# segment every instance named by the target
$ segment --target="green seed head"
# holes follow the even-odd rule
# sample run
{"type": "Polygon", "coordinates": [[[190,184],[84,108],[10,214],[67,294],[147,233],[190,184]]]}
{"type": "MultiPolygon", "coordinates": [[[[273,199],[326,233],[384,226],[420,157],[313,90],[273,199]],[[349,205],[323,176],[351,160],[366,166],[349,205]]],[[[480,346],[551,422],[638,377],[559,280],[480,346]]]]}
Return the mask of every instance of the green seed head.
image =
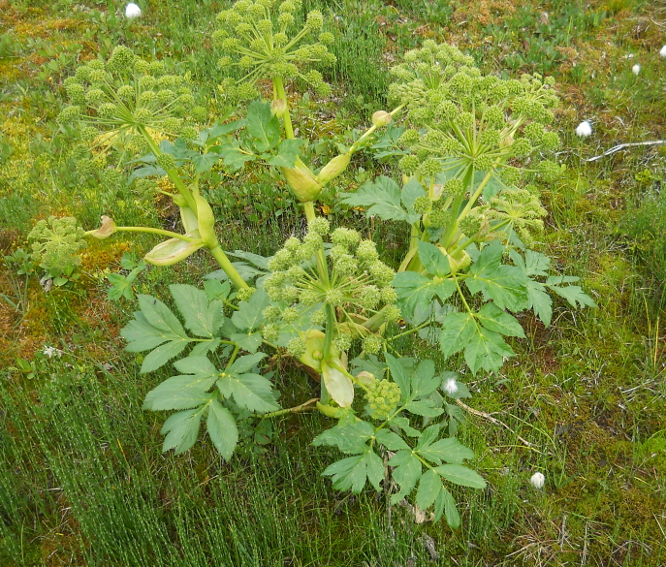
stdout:
{"type": "Polygon", "coordinates": [[[365,353],[370,354],[377,354],[380,350],[382,346],[382,340],[378,336],[374,335],[368,335],[363,339],[362,344],[362,348],[365,353]]]}

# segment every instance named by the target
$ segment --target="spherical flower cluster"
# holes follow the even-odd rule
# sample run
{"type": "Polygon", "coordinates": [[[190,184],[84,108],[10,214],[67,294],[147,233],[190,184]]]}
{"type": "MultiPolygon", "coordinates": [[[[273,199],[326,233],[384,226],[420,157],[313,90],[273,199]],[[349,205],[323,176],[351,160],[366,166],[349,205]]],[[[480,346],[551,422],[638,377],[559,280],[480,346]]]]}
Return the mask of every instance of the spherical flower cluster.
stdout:
{"type": "Polygon", "coordinates": [[[327,318],[327,305],[335,309],[337,323],[341,325],[336,329],[326,329],[334,334],[335,346],[341,351],[348,350],[353,339],[362,338],[364,352],[375,353],[382,347],[381,339],[360,326],[362,322],[371,318],[381,311],[384,321],[391,322],[400,318],[400,309],[395,305],[397,295],[391,284],[395,274],[394,270],[379,260],[375,244],[369,240],[362,240],[357,231],[340,227],[331,232],[329,220],[317,216],[308,223],[308,231],[302,239],[292,237],[287,240],[283,248],[277,251],[269,263],[271,274],[264,283],[264,288],[275,305],[265,308],[264,318],[269,325],[275,325],[281,320],[283,324],[290,325],[308,318],[313,326],[325,325],[327,318]],[[323,263],[324,239],[332,241],[327,260],[323,263]]]}
{"type": "Polygon", "coordinates": [[[406,52],[404,62],[390,69],[395,81],[390,87],[389,96],[394,102],[406,105],[408,127],[399,140],[412,153],[402,158],[399,165],[405,174],[428,180],[434,178],[440,171],[458,166],[461,170],[472,169],[485,172],[502,169],[513,158],[525,159],[538,153],[554,151],[559,145],[559,137],[547,129],[554,119],[551,109],[557,105],[557,98],[552,88],[554,80],[536,75],[524,75],[518,80],[505,80],[493,75],[482,75],[471,57],[463,55],[457,48],[427,40],[422,48],[406,52]]]}
{"type": "Polygon", "coordinates": [[[81,264],[79,253],[87,246],[83,229],[79,227],[75,218],[71,217],[57,218],[52,216],[45,220],[40,220],[28,235],[28,240],[32,242],[32,260],[38,264],[51,275],[70,272],[81,264]]]}
{"type": "Polygon", "coordinates": [[[401,396],[401,391],[399,385],[385,379],[380,381],[374,381],[368,388],[366,392],[366,397],[368,401],[368,405],[374,418],[382,420],[386,419],[392,414],[400,400],[401,396]]]}
{"type": "MultiPolygon", "coordinates": [[[[293,29],[295,21],[294,13],[301,8],[302,0],[286,0],[279,2],[264,0],[239,0],[228,10],[220,12],[216,18],[220,28],[214,33],[213,40],[223,54],[218,63],[221,69],[237,66],[245,72],[244,82],[252,87],[258,79],[272,79],[278,77],[285,79],[301,78],[313,87],[317,93],[323,96],[330,94],[330,87],[323,79],[319,72],[310,67],[319,65],[330,66],[337,60],[327,48],[335,40],[331,32],[322,32],[323,16],[319,10],[308,12],[305,24],[302,29],[297,31],[293,29]]],[[[247,87],[238,91],[240,85],[231,80],[222,85],[226,95],[232,98],[245,98],[249,91],[247,87]]]]}
{"type": "Polygon", "coordinates": [[[193,126],[186,121],[194,106],[194,98],[188,85],[188,79],[184,76],[167,74],[165,64],[159,61],[150,63],[138,57],[127,47],[117,46],[107,61],[94,60],[77,69],[75,75],[65,80],[65,89],[72,104],[59,113],[58,121],[62,124],[74,122],[84,123],[84,138],[104,145],[117,144],[125,150],[130,149],[138,150],[146,132],[168,137],[192,133],[193,126]]]}
{"type": "Polygon", "coordinates": [[[507,222],[512,230],[516,232],[526,245],[532,242],[534,233],[542,232],[543,226],[542,218],[546,216],[547,212],[541,204],[536,194],[526,189],[507,189],[490,199],[490,207],[487,212],[488,216],[494,219],[507,222]]]}

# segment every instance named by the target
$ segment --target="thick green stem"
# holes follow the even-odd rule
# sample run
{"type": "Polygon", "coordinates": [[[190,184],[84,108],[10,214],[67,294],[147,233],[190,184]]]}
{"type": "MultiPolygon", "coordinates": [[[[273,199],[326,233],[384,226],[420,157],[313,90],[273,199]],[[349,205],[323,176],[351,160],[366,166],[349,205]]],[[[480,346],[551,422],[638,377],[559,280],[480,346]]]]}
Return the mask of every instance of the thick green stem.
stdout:
{"type": "MultiPolygon", "coordinates": [[[[329,277],[327,264],[323,245],[315,254],[318,269],[320,278],[327,284],[329,283],[329,277]]],[[[316,215],[313,202],[311,201],[307,201],[303,203],[306,220],[309,222],[316,218],[316,215]]]]}
{"type": "MultiPolygon", "coordinates": [[[[171,181],[185,200],[189,208],[193,210],[196,215],[197,208],[196,204],[190,192],[183,182],[176,168],[172,168],[166,172],[171,181]]],[[[157,157],[163,153],[153,139],[147,132],[144,127],[140,126],[139,129],[147,142],[153,154],[157,157]]]]}
{"type": "Polygon", "coordinates": [[[248,284],[246,283],[218,244],[218,245],[213,248],[208,249],[220,266],[227,274],[232,282],[238,289],[245,288],[249,288],[248,284]]]}
{"type": "Polygon", "coordinates": [[[407,270],[412,260],[416,255],[418,251],[418,243],[420,239],[420,232],[418,228],[417,223],[414,223],[411,228],[410,243],[410,247],[405,257],[398,268],[398,272],[402,272],[407,270]]]}
{"type": "MultiPolygon", "coordinates": [[[[147,227],[122,227],[116,226],[114,231],[138,232],[142,232],[166,236],[170,238],[176,238],[188,242],[192,242],[198,239],[189,237],[185,235],[160,229],[147,227]]],[[[92,235],[99,230],[91,230],[84,232],[86,236],[92,235]]]]}
{"type": "Polygon", "coordinates": [[[288,101],[284,87],[283,81],[281,77],[274,77],[273,82],[276,98],[283,100],[285,104],[285,108],[282,116],[283,120],[286,137],[289,139],[295,139],[293,127],[291,120],[288,101]]]}
{"type": "Polygon", "coordinates": [[[458,195],[456,197],[451,208],[451,211],[455,218],[449,225],[440,240],[440,245],[441,243],[446,250],[451,245],[453,237],[458,229],[458,221],[460,217],[460,208],[462,205],[466,192],[466,188],[472,186],[474,175],[474,168],[470,167],[465,174],[463,178],[463,191],[458,195]]]}
{"type": "Polygon", "coordinates": [[[313,202],[311,201],[307,201],[303,203],[304,210],[306,217],[307,221],[309,222],[316,218],[316,215],[313,202]]]}
{"type": "Polygon", "coordinates": [[[486,175],[477,188],[474,194],[470,198],[467,204],[459,216],[460,219],[465,216],[469,212],[476,202],[481,195],[483,190],[491,179],[494,169],[491,169],[486,175]]]}
{"type": "MultiPolygon", "coordinates": [[[[238,288],[249,288],[248,284],[246,283],[224,253],[218,242],[214,247],[208,249],[220,266],[227,274],[234,285],[238,288]]],[[[177,169],[175,168],[166,171],[169,177],[185,200],[188,206],[198,218],[198,208],[195,200],[191,192],[185,185],[180,177],[177,169]]],[[[156,157],[162,153],[156,143],[143,127],[139,127],[149,146],[156,157]]],[[[177,234],[174,237],[190,241],[192,240],[177,234]]]]}
{"type": "Polygon", "coordinates": [[[335,333],[335,326],[336,320],[335,311],[333,306],[327,303],[325,307],[326,311],[327,320],[325,337],[323,351],[323,361],[330,361],[330,353],[333,340],[333,337],[335,333]]]}

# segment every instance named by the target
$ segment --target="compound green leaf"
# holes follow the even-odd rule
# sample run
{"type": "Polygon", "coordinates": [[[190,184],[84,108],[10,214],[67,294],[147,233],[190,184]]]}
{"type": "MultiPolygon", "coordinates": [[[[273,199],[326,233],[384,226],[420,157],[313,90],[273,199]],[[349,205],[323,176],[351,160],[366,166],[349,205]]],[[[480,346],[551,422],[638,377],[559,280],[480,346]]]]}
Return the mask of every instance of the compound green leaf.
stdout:
{"type": "Polygon", "coordinates": [[[412,177],[403,187],[401,193],[401,200],[407,210],[411,214],[416,214],[414,210],[414,202],[420,197],[426,195],[426,192],[420,182],[413,178],[412,177]]]}
{"type": "Polygon", "coordinates": [[[243,150],[239,147],[230,144],[216,147],[215,150],[222,158],[225,166],[232,172],[242,169],[247,162],[255,161],[258,158],[253,154],[243,150]]]}
{"type": "Polygon", "coordinates": [[[436,417],[442,414],[443,410],[437,407],[434,401],[428,398],[417,400],[411,401],[404,406],[405,410],[417,415],[425,417],[436,417]]]}
{"type": "Polygon", "coordinates": [[[457,485],[480,489],[486,488],[486,481],[476,472],[464,466],[456,464],[446,464],[438,466],[434,469],[438,474],[447,480],[457,485]]]}
{"type": "Polygon", "coordinates": [[[552,299],[545,291],[545,286],[538,282],[532,280],[528,280],[526,287],[528,297],[529,307],[533,309],[536,315],[539,317],[546,327],[548,327],[552,318],[552,299]]]}
{"type": "Polygon", "coordinates": [[[287,139],[280,142],[278,148],[278,154],[271,157],[266,160],[267,164],[277,167],[293,168],[300,153],[300,148],[304,141],[300,140],[287,139]]]}
{"type": "Polygon", "coordinates": [[[359,493],[363,490],[367,478],[377,491],[381,490],[380,484],[384,477],[384,467],[381,459],[372,451],[367,448],[366,452],[340,460],[328,466],[322,474],[326,476],[332,476],[333,486],[337,489],[345,491],[350,490],[354,493],[359,493]]]}
{"type": "Polygon", "coordinates": [[[142,294],[138,296],[139,306],[147,322],[155,328],[163,332],[165,337],[169,339],[184,338],[188,338],[180,322],[169,308],[161,301],[151,296],[142,294]]]}
{"type": "Polygon", "coordinates": [[[280,127],[277,117],[271,113],[270,104],[260,101],[254,101],[249,105],[246,120],[246,127],[247,131],[254,139],[254,145],[259,152],[265,152],[276,145],[280,139],[280,127]]]}
{"type": "Polygon", "coordinates": [[[527,277],[522,270],[514,266],[500,265],[504,248],[499,241],[495,241],[483,249],[469,271],[470,276],[464,282],[472,294],[482,291],[485,300],[493,299],[501,309],[507,308],[516,311],[526,307],[527,295],[525,288],[527,277]]]}
{"type": "Polygon", "coordinates": [[[454,498],[446,488],[442,488],[435,502],[435,515],[434,520],[438,521],[444,512],[448,524],[451,528],[455,529],[459,527],[461,522],[461,519],[456,507],[456,503],[454,498]]]}
{"type": "Polygon", "coordinates": [[[547,276],[551,260],[545,255],[528,249],[526,251],[524,260],[517,250],[513,249],[509,253],[510,257],[516,266],[522,270],[526,276],[547,276]]]}
{"type": "Polygon", "coordinates": [[[487,329],[506,336],[512,336],[524,338],[524,332],[522,327],[515,317],[499,308],[495,303],[488,303],[484,305],[476,316],[477,320],[487,329]]]}
{"type": "Polygon", "coordinates": [[[470,449],[464,446],[455,438],[447,438],[441,439],[423,448],[418,451],[421,456],[434,463],[440,465],[442,461],[453,464],[462,464],[463,460],[474,458],[474,452],[470,449]]]}
{"type": "Polygon", "coordinates": [[[563,287],[556,285],[563,280],[563,276],[552,276],[546,279],[546,286],[553,291],[553,292],[567,300],[573,308],[588,306],[591,307],[596,307],[596,304],[589,295],[584,292],[580,286],[573,286],[571,285],[563,287]]]}
{"type": "Polygon", "coordinates": [[[433,424],[426,428],[422,433],[420,437],[417,445],[415,451],[419,453],[424,449],[432,444],[439,435],[441,428],[441,424],[433,424]]]}
{"type": "Polygon", "coordinates": [[[416,398],[428,396],[440,386],[441,382],[441,378],[435,376],[435,366],[432,360],[427,359],[420,362],[416,370],[412,375],[412,397],[416,398]]]}
{"type": "Polygon", "coordinates": [[[353,194],[343,195],[341,199],[342,202],[353,207],[364,207],[368,216],[375,215],[384,220],[390,220],[405,221],[412,224],[420,218],[421,215],[411,214],[403,208],[400,187],[391,179],[385,176],[381,176],[374,181],[368,181],[353,194]]]}
{"type": "Polygon", "coordinates": [[[514,311],[518,311],[527,307],[527,293],[525,288],[527,281],[526,276],[516,267],[503,265],[486,271],[476,271],[476,264],[473,264],[469,274],[473,277],[466,278],[465,283],[472,294],[482,291],[485,301],[492,300],[502,309],[506,308],[514,311]]]}
{"type": "Polygon", "coordinates": [[[405,402],[407,400],[411,398],[411,394],[410,379],[408,374],[404,367],[397,358],[388,353],[386,353],[385,357],[391,373],[394,382],[400,387],[401,393],[401,401],[405,402]]]}
{"type": "Polygon", "coordinates": [[[217,349],[221,342],[218,338],[207,341],[200,342],[193,347],[188,356],[205,356],[209,352],[213,352],[217,349]]]}
{"type": "Polygon", "coordinates": [[[147,394],[143,405],[143,409],[156,411],[161,410],[180,410],[198,407],[209,400],[211,396],[207,392],[218,377],[217,375],[177,375],[166,380],[147,394]]]}
{"type": "Polygon", "coordinates": [[[218,375],[219,372],[206,356],[195,356],[191,355],[186,358],[179,360],[174,363],[175,368],[180,372],[187,374],[204,375],[202,376],[218,375]]]}
{"type": "Polygon", "coordinates": [[[496,371],[502,366],[504,358],[514,356],[515,353],[499,334],[481,327],[477,327],[477,332],[473,334],[465,349],[465,361],[474,375],[480,367],[490,372],[491,371],[496,371]]]}
{"type": "Polygon", "coordinates": [[[263,352],[254,354],[237,358],[228,370],[230,373],[237,374],[243,374],[251,370],[262,360],[267,356],[263,352]]]}
{"type": "Polygon", "coordinates": [[[213,338],[216,314],[213,310],[209,309],[208,297],[205,291],[190,285],[182,284],[171,284],[170,290],[179,311],[183,317],[185,322],[185,327],[197,336],[213,338]]]}
{"type": "Polygon", "coordinates": [[[248,301],[241,301],[239,304],[239,309],[233,314],[231,319],[235,326],[240,330],[252,330],[257,328],[262,323],[263,319],[262,311],[270,302],[267,294],[262,290],[257,290],[252,295],[248,301]]]}
{"type": "Polygon", "coordinates": [[[395,416],[391,421],[392,424],[398,427],[407,435],[411,437],[418,437],[422,434],[420,431],[411,427],[410,423],[408,418],[403,416],[395,416]]]}
{"type": "Polygon", "coordinates": [[[260,413],[275,411],[279,409],[272,396],[272,385],[269,380],[257,374],[248,373],[243,375],[225,374],[217,381],[217,386],[224,397],[233,397],[234,401],[240,406],[250,411],[260,413]]]}
{"type": "Polygon", "coordinates": [[[429,508],[435,501],[443,489],[443,485],[440,476],[432,470],[428,470],[421,476],[415,501],[418,507],[422,510],[429,508]]]}
{"type": "Polygon", "coordinates": [[[384,445],[388,449],[392,451],[403,450],[409,450],[410,448],[404,440],[400,436],[393,432],[385,429],[380,429],[375,433],[375,437],[380,444],[384,445]]]}
{"type": "Polygon", "coordinates": [[[393,285],[396,289],[400,305],[407,317],[412,317],[417,307],[422,307],[430,304],[435,296],[439,297],[442,301],[446,301],[456,290],[455,283],[450,279],[446,279],[438,281],[426,277],[415,272],[398,272],[393,281],[393,285]]]}
{"type": "Polygon", "coordinates": [[[146,373],[151,372],[159,368],[178,355],[183,351],[190,342],[190,338],[184,338],[171,341],[158,347],[145,356],[140,371],[142,373],[146,373]]]}
{"type": "Polygon", "coordinates": [[[473,316],[469,312],[463,313],[449,313],[445,318],[442,324],[442,331],[440,335],[440,347],[446,358],[463,349],[477,332],[477,324],[473,316]]]}
{"type": "Polygon", "coordinates": [[[191,157],[191,162],[195,165],[195,169],[196,173],[202,173],[210,170],[218,162],[220,158],[219,154],[215,153],[208,153],[202,154],[195,152],[191,157]]]}
{"type": "Polygon", "coordinates": [[[395,504],[399,502],[413,490],[421,476],[422,472],[422,465],[418,457],[409,450],[400,450],[388,461],[388,465],[396,468],[393,471],[393,477],[395,481],[400,487],[400,491],[391,497],[391,503],[395,504]]]}
{"type": "Polygon", "coordinates": [[[450,267],[448,259],[440,250],[437,246],[429,242],[419,241],[418,246],[419,258],[426,269],[435,276],[442,278],[447,276],[450,272],[450,267]]]}
{"type": "Polygon", "coordinates": [[[231,457],[237,444],[239,436],[236,421],[230,411],[226,408],[216,399],[212,399],[209,407],[209,411],[207,421],[207,429],[213,443],[224,459],[228,461],[231,457]]]}
{"type": "Polygon", "coordinates": [[[315,446],[336,446],[342,453],[352,454],[363,453],[368,450],[367,442],[374,436],[374,429],[371,424],[359,420],[358,422],[338,425],[319,434],[311,443],[315,446]]]}
{"type": "Polygon", "coordinates": [[[260,332],[254,332],[252,333],[234,333],[229,336],[230,340],[234,342],[242,349],[248,352],[255,353],[264,341],[260,332]]]}
{"type": "Polygon", "coordinates": [[[141,311],[133,313],[135,318],[126,325],[121,331],[121,336],[130,343],[126,347],[127,352],[140,352],[154,348],[170,339],[161,330],[157,329],[150,324],[141,311]]]}
{"type": "Polygon", "coordinates": [[[180,454],[190,449],[196,441],[198,434],[201,420],[205,406],[202,407],[178,412],[170,416],[163,425],[161,432],[163,434],[167,434],[163,444],[163,453],[174,448],[176,454],[180,454]]]}

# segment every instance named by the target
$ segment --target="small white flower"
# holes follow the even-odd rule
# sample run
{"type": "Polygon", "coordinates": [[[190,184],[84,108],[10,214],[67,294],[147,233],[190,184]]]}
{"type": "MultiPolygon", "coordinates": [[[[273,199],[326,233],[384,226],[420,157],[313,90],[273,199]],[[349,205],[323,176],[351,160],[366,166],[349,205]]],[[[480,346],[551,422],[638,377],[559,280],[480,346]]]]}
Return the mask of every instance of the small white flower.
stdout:
{"type": "Polygon", "coordinates": [[[578,126],[575,131],[579,137],[589,137],[592,133],[592,127],[589,121],[582,121],[578,126]]]}
{"type": "Polygon", "coordinates": [[[48,358],[52,358],[54,355],[61,356],[61,351],[56,348],[51,346],[48,346],[43,349],[42,353],[48,357],[48,358]]]}
{"type": "Polygon", "coordinates": [[[444,389],[448,394],[452,396],[457,393],[459,388],[458,387],[456,380],[453,378],[449,378],[444,385],[444,389]]]}
{"type": "Polygon", "coordinates": [[[132,20],[141,17],[142,13],[141,9],[137,4],[133,3],[129,3],[126,8],[125,13],[126,18],[132,20]]]}
{"type": "Polygon", "coordinates": [[[530,479],[530,483],[533,487],[537,489],[541,489],[544,486],[545,482],[545,476],[540,472],[535,472],[530,479]]]}
{"type": "Polygon", "coordinates": [[[641,67],[637,64],[635,64],[632,68],[632,73],[637,76],[640,72],[641,67]]]}
{"type": "Polygon", "coordinates": [[[666,58],[666,45],[664,45],[661,49],[659,53],[661,57],[662,57],[666,58]]]}

